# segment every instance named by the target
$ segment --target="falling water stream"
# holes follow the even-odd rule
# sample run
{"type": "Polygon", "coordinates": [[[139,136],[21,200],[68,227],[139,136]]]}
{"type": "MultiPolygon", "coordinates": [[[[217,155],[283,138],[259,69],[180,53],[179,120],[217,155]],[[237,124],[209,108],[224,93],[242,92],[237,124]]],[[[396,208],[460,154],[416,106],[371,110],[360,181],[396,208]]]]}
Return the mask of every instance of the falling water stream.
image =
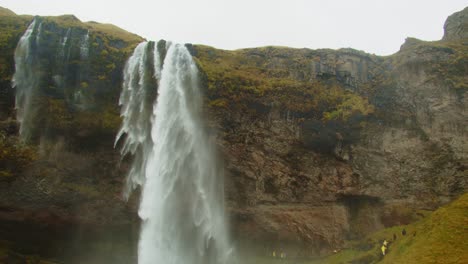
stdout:
{"type": "Polygon", "coordinates": [[[35,18],[20,39],[16,48],[14,56],[15,62],[15,73],[12,79],[12,86],[16,88],[15,107],[17,110],[17,119],[20,124],[19,134],[24,141],[31,137],[31,127],[33,123],[32,120],[34,117],[34,112],[31,108],[32,104],[31,100],[36,96],[39,77],[35,70],[36,60],[33,50],[35,48],[40,37],[38,32],[36,33],[38,26],[41,30],[41,26],[35,18]]]}
{"type": "Polygon", "coordinates": [[[86,88],[81,88],[80,84],[92,82],[89,72],[90,32],[82,29],[68,29],[64,31],[51,26],[40,17],[35,17],[19,41],[14,54],[15,72],[11,82],[16,91],[15,106],[17,113],[17,119],[20,124],[20,135],[23,141],[28,141],[36,138],[40,138],[47,129],[47,123],[39,120],[45,120],[46,113],[42,112],[47,104],[49,98],[62,99],[70,109],[77,109],[82,110],[87,108],[87,101],[81,97],[81,92],[88,92],[86,88]]]}
{"type": "Polygon", "coordinates": [[[142,225],[138,249],[138,263],[143,264],[157,263],[174,264],[196,264],[227,263],[230,253],[225,224],[223,188],[222,176],[217,169],[213,146],[202,124],[201,106],[202,101],[196,64],[185,46],[180,44],[168,44],[165,58],[163,64],[159,60],[160,56],[156,45],[142,43],[136,48],[134,53],[127,63],[124,74],[124,83],[120,101],[122,106],[123,126],[117,137],[117,141],[125,134],[122,150],[123,154],[130,152],[136,156],[128,177],[129,191],[137,185],[142,185],[142,194],[139,215],[142,220],[142,225]],[[148,98],[157,86],[157,98],[152,107],[148,107],[148,98]],[[150,83],[156,78],[156,86],[150,83]],[[152,57],[153,63],[148,61],[152,57]],[[154,52],[149,52],[152,47],[154,52]]]}
{"type": "Polygon", "coordinates": [[[86,34],[83,37],[80,44],[80,58],[81,60],[85,60],[88,59],[89,53],[89,29],[86,34]]]}

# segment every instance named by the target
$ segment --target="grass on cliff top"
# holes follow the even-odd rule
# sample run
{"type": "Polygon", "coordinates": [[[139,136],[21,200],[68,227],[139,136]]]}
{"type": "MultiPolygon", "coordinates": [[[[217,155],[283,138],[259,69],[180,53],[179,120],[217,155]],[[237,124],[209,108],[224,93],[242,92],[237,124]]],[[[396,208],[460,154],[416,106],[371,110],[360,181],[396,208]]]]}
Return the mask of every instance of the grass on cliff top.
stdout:
{"type": "Polygon", "coordinates": [[[136,46],[136,45],[144,40],[143,38],[133,33],[131,33],[117,26],[110,24],[104,24],[92,21],[88,22],[83,22],[79,20],[79,19],[72,15],[63,15],[61,16],[50,16],[43,18],[49,22],[54,22],[58,24],[63,27],[76,27],[85,28],[91,31],[103,34],[111,39],[118,39],[123,41],[130,45],[126,45],[132,49],[136,46]]]}
{"type": "Polygon", "coordinates": [[[14,63],[13,59],[14,55],[14,51],[16,47],[17,41],[24,32],[32,19],[32,16],[18,16],[9,10],[1,8],[0,11],[0,75],[0,81],[9,81],[13,75],[14,69],[14,63]]]}
{"type": "Polygon", "coordinates": [[[131,33],[119,27],[112,24],[105,24],[94,22],[85,22],[85,25],[89,28],[96,31],[104,32],[109,35],[116,39],[120,39],[128,43],[134,43],[134,44],[142,42],[144,39],[141,37],[133,33],[131,33]]]}
{"type": "Polygon", "coordinates": [[[15,16],[16,14],[12,11],[11,10],[6,8],[0,7],[0,16],[15,16]]]}
{"type": "Polygon", "coordinates": [[[425,218],[418,222],[404,226],[398,226],[382,230],[371,235],[365,239],[355,243],[349,248],[327,258],[313,262],[309,264],[328,263],[332,264],[345,263],[403,263],[408,264],[431,263],[444,263],[448,264],[463,263],[468,259],[468,193],[465,193],[455,201],[435,211],[425,218]],[[381,244],[384,239],[390,242],[387,255],[383,258],[380,250],[381,244]],[[404,237],[401,232],[404,227],[407,233],[404,237]],[[393,234],[397,234],[397,239],[393,241],[393,234]]]}
{"type": "MultiPolygon", "coordinates": [[[[82,28],[87,29],[91,31],[105,36],[110,39],[117,40],[121,40],[128,44],[128,51],[125,47],[126,53],[132,50],[136,45],[144,40],[142,37],[111,24],[102,24],[94,21],[88,22],[83,22],[73,15],[62,15],[60,16],[46,16],[42,17],[43,21],[48,22],[52,22],[57,24],[64,28],[82,28]]],[[[28,24],[33,20],[33,16],[27,15],[23,15],[19,16],[9,10],[0,7],[0,14],[1,20],[5,20],[5,24],[18,24],[10,21],[7,19],[16,19],[27,20],[28,24]]],[[[25,31],[27,26],[23,26],[19,29],[23,32],[25,31]]],[[[15,25],[16,29],[19,27],[15,25]]]]}
{"type": "Polygon", "coordinates": [[[298,113],[314,113],[317,119],[330,120],[340,119],[345,120],[354,114],[368,115],[374,112],[374,108],[365,97],[346,89],[335,80],[335,76],[322,77],[327,80],[310,80],[311,63],[318,60],[330,51],[324,50],[296,49],[281,47],[266,47],[236,50],[232,51],[215,49],[207,46],[197,45],[195,49],[195,59],[201,71],[205,76],[205,81],[208,88],[207,93],[210,99],[209,106],[224,108],[236,107],[253,102],[259,103],[266,106],[276,105],[288,110],[298,113]]]}

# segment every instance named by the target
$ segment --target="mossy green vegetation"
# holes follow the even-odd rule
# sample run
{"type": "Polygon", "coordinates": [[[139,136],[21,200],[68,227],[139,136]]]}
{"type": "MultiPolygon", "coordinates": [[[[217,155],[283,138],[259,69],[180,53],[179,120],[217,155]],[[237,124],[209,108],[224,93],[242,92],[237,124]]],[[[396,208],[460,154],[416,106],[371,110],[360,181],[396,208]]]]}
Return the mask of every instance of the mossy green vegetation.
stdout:
{"type": "Polygon", "coordinates": [[[91,31],[98,32],[107,37],[109,41],[116,41],[122,43],[121,40],[125,46],[125,52],[131,52],[136,45],[142,41],[143,41],[142,37],[124,30],[114,25],[110,24],[105,24],[94,22],[85,22],[86,27],[91,31]]]}
{"type": "Polygon", "coordinates": [[[7,181],[12,180],[26,167],[32,162],[37,159],[37,152],[35,148],[24,144],[16,137],[11,136],[7,136],[3,131],[0,131],[0,181],[6,180],[7,181]]]}
{"type": "Polygon", "coordinates": [[[104,41],[104,45],[108,48],[120,49],[126,53],[131,52],[135,46],[143,40],[143,38],[137,35],[124,30],[114,25],[110,24],[104,24],[92,21],[90,22],[81,22],[79,19],[72,15],[63,15],[61,16],[54,16],[44,17],[44,22],[49,23],[54,23],[59,26],[63,28],[78,28],[88,30],[97,37],[101,37],[104,41]],[[117,48],[115,47],[116,43],[119,43],[117,48]]]}
{"type": "Polygon", "coordinates": [[[83,110],[74,109],[69,106],[64,99],[48,97],[43,97],[36,100],[38,112],[43,113],[36,116],[37,125],[33,128],[38,135],[47,135],[48,137],[65,136],[68,141],[82,148],[92,147],[92,145],[97,144],[99,140],[105,140],[111,142],[120,125],[121,121],[117,106],[112,104],[105,104],[93,109],[83,110]]]}
{"type": "Polygon", "coordinates": [[[9,81],[14,73],[14,51],[16,47],[18,41],[26,29],[28,25],[32,19],[32,16],[18,16],[14,14],[14,13],[7,9],[0,9],[0,26],[2,30],[0,32],[0,81],[9,81]]]}
{"type": "Polygon", "coordinates": [[[360,263],[403,263],[407,264],[432,263],[464,263],[468,258],[468,240],[467,240],[468,228],[468,193],[466,193],[453,202],[438,209],[419,221],[408,225],[400,226],[396,226],[379,231],[359,241],[349,242],[347,248],[329,257],[312,262],[309,264],[327,263],[331,264],[360,263]],[[384,257],[380,248],[384,240],[390,241],[387,253],[384,257]],[[406,235],[401,234],[404,228],[406,235]]]}
{"type": "MultiPolygon", "coordinates": [[[[241,113],[242,119],[258,119],[271,120],[271,114],[293,121],[301,128],[305,147],[314,151],[331,154],[338,140],[345,144],[355,141],[361,130],[376,110],[370,99],[380,77],[376,66],[378,59],[366,54],[351,50],[315,50],[278,47],[265,47],[230,51],[220,50],[205,46],[193,46],[192,52],[200,70],[202,85],[205,89],[207,111],[230,124],[234,122],[232,113],[241,113]],[[371,70],[365,71],[367,80],[347,83],[351,79],[350,72],[343,73],[340,78],[337,69],[346,63],[350,65],[372,65],[363,67],[371,70]]],[[[352,73],[358,75],[359,71],[352,73]]]]}
{"type": "Polygon", "coordinates": [[[311,79],[311,63],[318,61],[320,54],[333,51],[284,48],[285,47],[266,47],[231,51],[219,50],[206,46],[195,46],[195,58],[204,76],[203,80],[206,85],[210,106],[223,108],[230,107],[243,107],[248,108],[249,104],[255,103],[260,104],[267,108],[275,105],[286,111],[294,112],[302,116],[325,121],[332,120],[347,121],[353,114],[366,116],[373,113],[374,109],[366,97],[353,91],[337,81],[334,75],[329,78],[311,79]]]}
{"type": "Polygon", "coordinates": [[[14,72],[14,50],[19,39],[26,29],[32,18],[31,16],[18,16],[9,10],[2,8],[0,10],[0,87],[0,116],[5,115],[7,116],[11,114],[14,102],[13,97],[14,90],[11,87],[10,81],[14,72]]]}
{"type": "Polygon", "coordinates": [[[13,59],[14,51],[16,47],[17,43],[21,36],[24,32],[32,18],[28,16],[4,15],[0,12],[0,26],[2,29],[0,32],[0,80],[10,80],[13,74],[14,70],[14,63],[13,59]]]}
{"type": "Polygon", "coordinates": [[[0,7],[0,16],[16,16],[16,14],[12,11],[6,8],[0,7]]]}

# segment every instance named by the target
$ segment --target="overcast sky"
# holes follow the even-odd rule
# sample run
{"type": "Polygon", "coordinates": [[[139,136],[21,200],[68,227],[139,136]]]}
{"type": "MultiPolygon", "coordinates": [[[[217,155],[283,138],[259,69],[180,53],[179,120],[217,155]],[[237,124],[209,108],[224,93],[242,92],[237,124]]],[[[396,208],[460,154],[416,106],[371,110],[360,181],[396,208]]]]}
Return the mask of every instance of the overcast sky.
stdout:
{"type": "Polygon", "coordinates": [[[224,49],[232,49],[270,45],[314,48],[338,48],[349,47],[380,55],[387,55],[396,52],[406,37],[410,36],[425,40],[439,40],[443,34],[443,25],[447,16],[468,6],[468,0],[249,0],[0,0],[0,6],[8,8],[18,14],[50,15],[73,14],[83,21],[95,21],[105,23],[111,23],[151,40],[165,39],[180,42],[188,42],[196,44],[204,44],[224,49]]]}

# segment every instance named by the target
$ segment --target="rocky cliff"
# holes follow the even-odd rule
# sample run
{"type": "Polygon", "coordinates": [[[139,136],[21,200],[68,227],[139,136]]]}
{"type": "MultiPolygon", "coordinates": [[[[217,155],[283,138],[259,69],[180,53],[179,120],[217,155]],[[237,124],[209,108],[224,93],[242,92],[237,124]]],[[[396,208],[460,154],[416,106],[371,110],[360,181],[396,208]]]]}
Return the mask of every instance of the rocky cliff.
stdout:
{"type": "MultiPolygon", "coordinates": [[[[383,227],[408,223],[418,218],[417,210],[434,209],[466,191],[468,174],[468,120],[466,20],[468,8],[449,17],[445,25],[445,35],[441,41],[429,42],[408,38],[397,54],[381,57],[350,49],[332,50],[317,50],[271,47],[226,51],[199,45],[187,45],[199,67],[205,92],[205,107],[210,129],[215,137],[224,161],[226,183],[225,187],[234,240],[259,250],[288,249],[291,254],[316,255],[341,247],[345,240],[360,237],[383,227]]],[[[13,97],[10,81],[13,71],[13,54],[16,44],[33,17],[20,17],[6,11],[0,13],[0,23],[10,30],[1,31],[1,90],[2,143],[13,151],[0,157],[0,171],[6,172],[0,181],[0,219],[13,225],[31,223],[42,226],[80,226],[84,229],[105,224],[127,230],[120,237],[133,237],[137,226],[136,203],[138,194],[134,194],[129,202],[123,201],[121,193],[127,167],[125,159],[122,163],[112,145],[119,123],[117,98],[120,91],[124,62],[141,38],[107,25],[80,22],[75,17],[37,18],[43,22],[42,46],[38,49],[38,57],[43,69],[37,112],[35,135],[27,147],[16,139],[17,127],[14,122],[13,97]],[[80,48],[63,40],[67,37],[81,39],[86,33],[90,36],[89,60],[80,60],[80,48]],[[67,44],[71,56],[68,61],[57,63],[55,54],[60,54],[61,43],[67,44]],[[16,170],[12,163],[24,157],[22,170],[16,170]]]]}
{"type": "Polygon", "coordinates": [[[220,135],[219,145],[225,155],[228,197],[235,216],[234,224],[241,235],[260,240],[268,247],[282,247],[286,244],[309,245],[316,250],[337,247],[347,238],[357,237],[382,227],[414,221],[416,209],[433,209],[466,191],[467,139],[466,38],[458,37],[449,32],[464,32],[466,9],[448,18],[445,28],[447,36],[442,41],[426,42],[409,38],[398,53],[387,57],[379,57],[352,50],[296,50],[272,47],[233,51],[220,51],[205,47],[194,47],[194,55],[199,59],[201,69],[206,72],[210,111],[220,135]]]}

